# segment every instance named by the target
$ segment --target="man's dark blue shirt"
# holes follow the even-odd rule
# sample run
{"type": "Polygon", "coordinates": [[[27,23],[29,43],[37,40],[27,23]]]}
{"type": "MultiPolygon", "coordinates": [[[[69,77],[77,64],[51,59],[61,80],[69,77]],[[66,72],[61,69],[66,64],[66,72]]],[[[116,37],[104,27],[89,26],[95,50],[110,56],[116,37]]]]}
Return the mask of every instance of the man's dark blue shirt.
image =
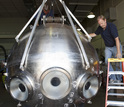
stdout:
{"type": "Polygon", "coordinates": [[[116,26],[112,23],[107,23],[107,25],[105,29],[105,30],[101,27],[99,26],[96,31],[95,34],[97,35],[101,34],[102,37],[104,41],[105,45],[105,46],[110,47],[116,46],[115,38],[118,37],[118,32],[116,26]]]}
{"type": "Polygon", "coordinates": [[[44,15],[46,15],[46,17],[50,17],[49,16],[53,17],[54,15],[53,14],[53,10],[51,10],[47,13],[49,14],[45,14],[43,10],[40,17],[41,18],[43,18],[44,15]]]}

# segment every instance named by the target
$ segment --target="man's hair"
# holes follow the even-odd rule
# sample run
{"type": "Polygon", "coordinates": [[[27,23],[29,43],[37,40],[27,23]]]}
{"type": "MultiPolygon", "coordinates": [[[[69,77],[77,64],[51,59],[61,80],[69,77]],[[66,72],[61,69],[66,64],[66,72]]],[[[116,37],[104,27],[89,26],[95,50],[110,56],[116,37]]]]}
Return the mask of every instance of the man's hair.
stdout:
{"type": "Polygon", "coordinates": [[[101,15],[97,17],[97,21],[100,19],[105,20],[106,19],[105,16],[101,15]]]}

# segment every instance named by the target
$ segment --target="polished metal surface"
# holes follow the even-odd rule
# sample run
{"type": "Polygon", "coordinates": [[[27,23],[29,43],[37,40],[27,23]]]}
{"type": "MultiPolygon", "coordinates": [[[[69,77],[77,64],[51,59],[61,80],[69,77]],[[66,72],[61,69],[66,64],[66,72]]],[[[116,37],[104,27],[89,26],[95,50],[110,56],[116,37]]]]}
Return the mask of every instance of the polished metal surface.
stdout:
{"type": "Polygon", "coordinates": [[[85,98],[88,99],[92,97],[97,94],[98,88],[99,87],[98,84],[99,86],[98,79],[96,76],[92,76],[88,78],[85,83],[82,89],[82,93],[85,98]]]}
{"type": "Polygon", "coordinates": [[[26,84],[21,80],[17,78],[16,78],[12,79],[12,81],[10,83],[10,92],[13,97],[14,98],[21,101],[25,101],[28,97],[28,90],[26,84]]]}
{"type": "Polygon", "coordinates": [[[22,73],[20,76],[19,73],[15,76],[17,77],[14,77],[10,78],[10,84],[9,88],[11,96],[15,99],[16,99],[20,101],[26,101],[32,94],[33,88],[33,84],[32,86],[33,82],[30,80],[30,76],[31,75],[25,76],[25,74],[22,73]],[[23,76],[21,75],[23,74],[23,76]]]}
{"type": "Polygon", "coordinates": [[[53,68],[48,70],[40,77],[42,78],[41,81],[41,90],[45,96],[51,99],[58,100],[56,99],[61,99],[67,95],[71,89],[71,81],[70,76],[67,71],[64,70],[59,68],[53,68]]]}
{"type": "Polygon", "coordinates": [[[7,90],[11,93],[12,97],[18,101],[23,105],[31,107],[65,107],[63,106],[70,107],[75,107],[78,98],[84,99],[85,102],[95,96],[99,88],[99,61],[95,50],[88,41],[84,40],[82,35],[79,34],[90,64],[90,68],[86,70],[83,64],[82,56],[80,47],[76,39],[71,27],[67,25],[56,23],[48,23],[44,26],[42,25],[37,28],[33,36],[28,52],[24,66],[24,70],[23,71],[19,68],[23,53],[27,43],[30,32],[24,34],[20,40],[13,48],[11,53],[8,58],[7,63],[8,75],[6,78],[6,82],[7,90]]]}
{"type": "Polygon", "coordinates": [[[67,6],[66,6],[64,1],[60,0],[61,3],[62,1],[62,4],[68,17],[69,21],[71,25],[76,38],[80,48],[80,50],[82,54],[82,61],[83,59],[86,64],[85,69],[88,69],[90,66],[88,59],[88,58],[84,49],[84,47],[82,43],[81,42],[80,38],[76,29],[76,27],[75,27],[70,15],[69,16],[69,12],[67,6]]]}

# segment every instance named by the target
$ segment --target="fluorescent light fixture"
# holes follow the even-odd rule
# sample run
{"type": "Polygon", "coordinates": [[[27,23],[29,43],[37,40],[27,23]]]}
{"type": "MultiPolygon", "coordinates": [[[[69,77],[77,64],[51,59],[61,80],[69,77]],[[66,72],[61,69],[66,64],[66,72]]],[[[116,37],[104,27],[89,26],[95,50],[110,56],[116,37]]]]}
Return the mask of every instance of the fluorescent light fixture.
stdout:
{"type": "Polygon", "coordinates": [[[78,27],[77,31],[81,31],[80,27],[79,29],[78,27]]]}
{"type": "Polygon", "coordinates": [[[87,17],[90,18],[94,18],[96,16],[92,13],[94,12],[90,12],[87,17]]]}

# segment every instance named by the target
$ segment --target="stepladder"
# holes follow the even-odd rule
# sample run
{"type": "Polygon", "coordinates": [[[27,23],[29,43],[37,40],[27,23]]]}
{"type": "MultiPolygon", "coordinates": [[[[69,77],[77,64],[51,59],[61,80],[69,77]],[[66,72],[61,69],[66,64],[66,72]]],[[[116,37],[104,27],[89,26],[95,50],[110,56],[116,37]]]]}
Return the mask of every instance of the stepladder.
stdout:
{"type": "Polygon", "coordinates": [[[113,107],[124,107],[124,58],[109,58],[108,60],[107,75],[106,90],[105,106],[106,107],[110,106],[113,107]],[[111,71],[110,70],[110,64],[114,63],[112,62],[117,63],[118,63],[122,65],[122,69],[121,67],[120,69],[116,71],[117,70],[111,71]],[[121,82],[113,81],[115,82],[110,82],[110,76],[112,75],[116,75],[114,76],[118,75],[122,75],[122,80],[121,82]]]}

